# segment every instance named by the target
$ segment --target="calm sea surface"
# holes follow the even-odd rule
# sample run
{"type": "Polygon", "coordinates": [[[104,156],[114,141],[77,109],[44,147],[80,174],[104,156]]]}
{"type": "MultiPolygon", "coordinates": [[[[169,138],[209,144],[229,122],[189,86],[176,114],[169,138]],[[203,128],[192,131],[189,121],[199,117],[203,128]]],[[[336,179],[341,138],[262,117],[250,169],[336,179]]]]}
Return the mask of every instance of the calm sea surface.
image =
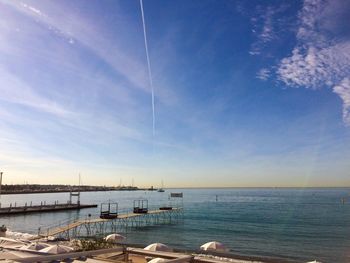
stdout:
{"type": "MultiPolygon", "coordinates": [[[[323,262],[350,262],[350,189],[180,189],[171,189],[163,193],[138,191],[116,192],[89,192],[81,194],[81,203],[99,203],[111,200],[119,203],[119,211],[131,210],[134,199],[143,198],[148,199],[150,208],[167,204],[169,192],[183,192],[185,209],[184,222],[178,225],[149,227],[127,233],[128,242],[142,244],[161,242],[180,249],[198,249],[201,244],[214,240],[220,241],[227,245],[233,253],[248,255],[281,257],[304,261],[317,259],[323,262]],[[341,199],[345,197],[348,201],[342,204],[341,199]]],[[[99,208],[75,211],[0,217],[0,224],[4,224],[14,231],[37,233],[38,227],[57,224],[68,219],[85,218],[89,213],[98,216],[99,208]]],[[[57,200],[65,203],[68,199],[68,193],[45,194],[5,195],[1,197],[2,207],[12,202],[22,206],[25,202],[39,204],[42,200],[51,203],[57,200]]]]}

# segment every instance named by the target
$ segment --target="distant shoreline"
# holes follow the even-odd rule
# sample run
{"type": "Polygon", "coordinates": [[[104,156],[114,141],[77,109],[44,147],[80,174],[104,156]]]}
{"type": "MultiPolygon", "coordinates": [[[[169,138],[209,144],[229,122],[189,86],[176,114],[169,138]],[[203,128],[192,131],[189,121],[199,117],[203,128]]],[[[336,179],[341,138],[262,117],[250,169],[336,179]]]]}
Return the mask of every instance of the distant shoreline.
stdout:
{"type": "Polygon", "coordinates": [[[81,192],[95,192],[118,191],[153,191],[158,190],[155,188],[140,188],[132,186],[105,187],[97,186],[80,186],[72,185],[74,186],[68,185],[44,185],[34,184],[32,185],[2,185],[1,195],[22,194],[53,193],[58,193],[81,192]]]}
{"type": "MultiPolygon", "coordinates": [[[[57,185],[30,185],[28,188],[28,185],[2,185],[1,195],[29,194],[59,193],[80,192],[96,192],[119,191],[157,191],[157,188],[141,188],[130,186],[112,187],[90,186],[79,186],[57,185]]],[[[263,189],[270,190],[319,190],[340,189],[349,190],[350,186],[346,186],[338,187],[332,186],[334,187],[178,187],[180,188],[171,187],[166,189],[171,190],[182,189],[187,190],[211,190],[229,189],[242,190],[265,190],[263,189]]]]}
{"type": "MultiPolygon", "coordinates": [[[[72,191],[66,190],[56,190],[58,191],[50,190],[46,190],[48,191],[42,190],[44,191],[27,191],[7,192],[3,192],[2,190],[1,195],[5,195],[22,194],[33,194],[50,193],[68,193],[72,191]]],[[[110,190],[112,189],[104,190],[80,190],[80,192],[97,192],[116,191],[152,191],[148,189],[142,189],[138,188],[140,189],[116,189],[110,190]]]]}
{"type": "Polygon", "coordinates": [[[226,187],[171,187],[165,188],[170,190],[173,189],[221,189],[269,189],[276,189],[280,190],[289,189],[350,189],[350,186],[304,186],[306,187],[300,186],[279,186],[275,187],[267,186],[241,186],[230,186],[226,187]]]}

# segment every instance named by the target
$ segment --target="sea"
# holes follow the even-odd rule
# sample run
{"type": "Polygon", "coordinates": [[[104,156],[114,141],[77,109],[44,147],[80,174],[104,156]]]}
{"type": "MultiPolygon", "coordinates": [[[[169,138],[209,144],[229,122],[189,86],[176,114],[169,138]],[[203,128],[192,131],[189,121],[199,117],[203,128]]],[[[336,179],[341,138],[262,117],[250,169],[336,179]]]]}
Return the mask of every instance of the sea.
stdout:
{"type": "MultiPolygon", "coordinates": [[[[91,203],[100,204],[106,202],[117,202],[119,207],[119,213],[132,210],[134,199],[148,199],[149,209],[167,205],[184,205],[184,217],[179,224],[148,227],[140,228],[127,232],[127,243],[146,245],[151,243],[160,242],[181,250],[197,250],[204,243],[211,241],[219,241],[225,244],[233,254],[252,256],[281,258],[304,262],[316,260],[323,262],[350,262],[350,188],[225,188],[221,189],[166,189],[164,193],[153,191],[131,191],[85,192],[81,193],[81,203],[87,204],[91,203]],[[183,198],[176,201],[169,199],[170,192],[183,192],[183,198]]],[[[63,224],[69,220],[87,218],[89,213],[93,217],[99,217],[100,207],[76,211],[66,211],[51,213],[39,213],[23,215],[0,217],[0,225],[5,224],[10,230],[28,233],[36,234],[39,227],[53,226],[63,224]]],[[[5,195],[1,196],[1,206],[11,205],[37,204],[41,202],[52,203],[56,201],[63,203],[69,199],[69,193],[45,193],[43,194],[27,194],[5,195]]]]}

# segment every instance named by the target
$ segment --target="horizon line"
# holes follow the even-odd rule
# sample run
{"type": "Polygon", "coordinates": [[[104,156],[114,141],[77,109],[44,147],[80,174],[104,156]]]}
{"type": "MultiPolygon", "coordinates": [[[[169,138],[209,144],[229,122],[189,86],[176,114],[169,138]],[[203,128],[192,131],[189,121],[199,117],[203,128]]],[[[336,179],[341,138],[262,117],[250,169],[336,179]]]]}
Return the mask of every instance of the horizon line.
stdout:
{"type": "MultiPolygon", "coordinates": [[[[244,188],[350,188],[350,184],[346,186],[197,186],[199,187],[192,186],[188,186],[168,187],[163,187],[163,189],[223,189],[244,188]]],[[[96,185],[84,184],[80,185],[74,184],[60,184],[54,183],[50,184],[30,183],[17,183],[13,184],[13,183],[9,184],[5,183],[7,184],[2,184],[2,186],[9,185],[31,185],[50,186],[54,185],[61,186],[80,186],[101,187],[126,187],[142,189],[158,189],[158,187],[152,187],[125,185],[120,185],[116,186],[110,185],[96,185]]]]}

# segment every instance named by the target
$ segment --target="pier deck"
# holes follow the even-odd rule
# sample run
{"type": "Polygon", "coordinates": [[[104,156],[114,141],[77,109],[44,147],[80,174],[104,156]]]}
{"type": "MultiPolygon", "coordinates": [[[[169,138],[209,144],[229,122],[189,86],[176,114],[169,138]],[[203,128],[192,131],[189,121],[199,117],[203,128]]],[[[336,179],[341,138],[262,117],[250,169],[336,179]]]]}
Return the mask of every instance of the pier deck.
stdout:
{"type": "Polygon", "coordinates": [[[68,204],[55,204],[43,205],[23,206],[19,206],[1,207],[0,210],[0,216],[2,215],[9,216],[7,215],[22,214],[32,213],[43,212],[52,212],[66,210],[77,210],[87,208],[94,208],[98,206],[99,205],[93,204],[72,204],[66,203],[68,204]]]}
{"type": "Polygon", "coordinates": [[[126,232],[129,227],[140,227],[145,226],[176,223],[181,217],[183,212],[183,208],[174,208],[171,210],[160,210],[158,209],[149,211],[145,214],[131,213],[119,214],[117,218],[111,219],[103,219],[99,218],[79,220],[60,226],[40,230],[39,237],[57,236],[59,237],[68,238],[86,236],[93,236],[104,235],[107,233],[116,232],[117,230],[126,232]]]}

